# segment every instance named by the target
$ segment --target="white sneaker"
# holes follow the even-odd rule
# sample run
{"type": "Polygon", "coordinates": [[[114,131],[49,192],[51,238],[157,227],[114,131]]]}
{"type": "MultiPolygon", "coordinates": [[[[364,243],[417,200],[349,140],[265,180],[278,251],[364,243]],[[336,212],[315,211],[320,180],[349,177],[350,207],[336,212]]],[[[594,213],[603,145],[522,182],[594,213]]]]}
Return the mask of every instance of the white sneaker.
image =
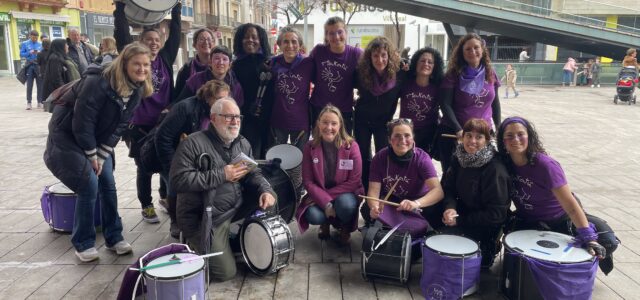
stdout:
{"type": "Polygon", "coordinates": [[[598,84],[597,87],[600,88],[600,84],[598,84]]]}
{"type": "Polygon", "coordinates": [[[110,250],[115,251],[117,255],[122,255],[127,254],[132,252],[132,246],[127,242],[123,240],[110,247],[109,246],[105,247],[110,250]]]}
{"type": "Polygon", "coordinates": [[[592,83],[591,88],[594,88],[594,85],[592,83]]]}
{"type": "Polygon", "coordinates": [[[89,262],[95,260],[99,258],[99,254],[95,247],[92,247],[81,252],[75,251],[75,255],[83,262],[89,262]]]}

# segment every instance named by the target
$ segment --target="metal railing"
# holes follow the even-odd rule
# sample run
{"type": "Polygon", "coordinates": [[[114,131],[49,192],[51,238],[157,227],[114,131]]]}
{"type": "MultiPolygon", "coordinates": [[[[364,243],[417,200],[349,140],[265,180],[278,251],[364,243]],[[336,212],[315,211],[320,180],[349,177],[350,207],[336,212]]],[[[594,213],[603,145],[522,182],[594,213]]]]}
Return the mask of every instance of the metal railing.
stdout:
{"type": "MultiPolygon", "coordinates": [[[[505,63],[501,63],[493,62],[492,65],[499,78],[503,78],[505,71],[505,67],[507,64],[511,64],[517,72],[517,84],[530,85],[560,85],[562,81],[564,63],[557,63],[553,62],[547,63],[519,63],[515,62],[505,63]]],[[[600,82],[604,85],[614,85],[617,79],[618,74],[622,67],[620,63],[603,63],[601,72],[600,73],[600,82]]],[[[580,64],[576,73],[581,71],[580,64]]],[[[575,76],[579,79],[581,77],[575,76]]]]}
{"type": "MultiPolygon", "coordinates": [[[[547,7],[533,5],[512,0],[458,0],[461,1],[481,5],[495,7],[500,9],[514,11],[519,13],[523,13],[551,19],[569,22],[577,24],[614,32],[633,35],[640,36],[640,28],[636,28],[622,25],[584,16],[566,13],[559,11],[553,10],[547,7]]],[[[607,6],[607,4],[599,3],[597,5],[607,6]]],[[[550,6],[550,2],[546,3],[550,6]]]]}

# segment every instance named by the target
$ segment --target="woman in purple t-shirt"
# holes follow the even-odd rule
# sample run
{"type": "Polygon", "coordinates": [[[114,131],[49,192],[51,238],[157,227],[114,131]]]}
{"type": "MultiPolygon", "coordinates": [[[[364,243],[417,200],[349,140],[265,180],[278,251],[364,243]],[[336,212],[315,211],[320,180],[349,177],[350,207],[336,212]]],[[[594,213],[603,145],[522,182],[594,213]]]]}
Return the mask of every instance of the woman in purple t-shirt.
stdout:
{"type": "MultiPolygon", "coordinates": [[[[433,228],[442,226],[441,215],[442,211],[441,202],[444,194],[430,156],[421,149],[415,147],[412,122],[408,119],[396,119],[388,122],[388,141],[390,146],[383,149],[376,154],[370,166],[369,188],[366,196],[380,199],[384,198],[395,184],[396,185],[388,200],[399,204],[398,211],[414,211],[422,207],[422,214],[433,228]]],[[[384,209],[395,209],[377,201],[368,199],[367,204],[362,206],[361,213],[367,224],[371,224],[373,220],[379,218],[384,209]]]]}
{"type": "MultiPolygon", "coordinates": [[[[497,76],[492,66],[484,40],[474,32],[464,36],[455,47],[450,58],[445,78],[441,86],[441,107],[443,114],[443,119],[438,131],[439,134],[455,134],[460,141],[462,137],[462,125],[472,118],[482,118],[489,124],[493,123],[495,127],[500,125],[500,104],[497,91],[500,84],[497,76]]],[[[439,156],[443,173],[447,171],[456,143],[455,139],[438,137],[439,156]]]]}
{"type": "Polygon", "coordinates": [[[353,92],[356,73],[356,66],[359,58],[362,54],[362,49],[347,45],[347,32],[344,20],[339,17],[331,17],[324,23],[325,43],[314,47],[309,56],[314,61],[315,69],[313,81],[315,85],[311,97],[312,117],[311,124],[315,123],[319,112],[325,105],[330,103],[339,108],[344,118],[346,129],[348,133],[352,133],[353,119],[353,92]]]}
{"type": "Polygon", "coordinates": [[[593,255],[602,260],[605,256],[610,259],[610,254],[617,246],[616,238],[612,233],[599,235],[595,225],[601,225],[606,223],[586,214],[578,201],[571,192],[563,171],[558,162],[548,156],[532,124],[524,118],[518,117],[511,117],[504,120],[497,135],[499,152],[502,154],[514,184],[514,190],[511,197],[516,207],[515,216],[512,227],[509,231],[528,229],[549,230],[575,236],[576,244],[585,248],[593,255]],[[607,246],[606,250],[600,243],[607,246]]]}
{"type": "Polygon", "coordinates": [[[432,146],[438,122],[439,114],[439,93],[440,85],[443,79],[443,60],[441,54],[436,50],[429,47],[417,50],[412,56],[408,73],[408,77],[406,81],[403,85],[400,92],[400,117],[411,119],[414,125],[415,137],[416,146],[433,155],[432,146]]]}
{"type": "Polygon", "coordinates": [[[271,73],[274,80],[273,107],[270,122],[271,126],[270,145],[285,144],[290,139],[292,144],[302,150],[309,138],[309,100],[310,86],[314,65],[311,59],[303,56],[300,52],[303,42],[301,34],[291,26],[282,28],[276,42],[283,53],[271,59],[271,73]]]}

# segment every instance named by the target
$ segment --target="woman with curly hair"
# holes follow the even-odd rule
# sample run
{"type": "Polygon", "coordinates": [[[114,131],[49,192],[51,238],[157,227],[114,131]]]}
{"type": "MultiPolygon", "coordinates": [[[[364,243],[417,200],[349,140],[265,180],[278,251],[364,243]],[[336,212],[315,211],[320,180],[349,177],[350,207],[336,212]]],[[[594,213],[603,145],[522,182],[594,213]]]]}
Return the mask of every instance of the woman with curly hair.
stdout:
{"type": "MultiPolygon", "coordinates": [[[[441,86],[441,107],[443,114],[443,120],[438,131],[441,134],[455,134],[458,140],[462,140],[462,125],[472,118],[482,118],[489,124],[493,124],[495,129],[500,123],[500,104],[498,96],[499,80],[492,66],[485,41],[475,33],[471,33],[464,36],[455,47],[450,58],[445,78],[441,86]]],[[[455,139],[439,138],[438,145],[443,174],[445,173],[449,165],[456,143],[455,139]]]]}
{"type": "Polygon", "coordinates": [[[379,151],[387,145],[386,131],[386,124],[392,119],[397,106],[400,88],[397,77],[400,66],[400,59],[394,46],[386,37],[375,37],[367,46],[357,65],[357,83],[358,95],[354,112],[354,136],[360,147],[363,164],[362,181],[367,187],[369,171],[369,166],[372,159],[371,146],[371,138],[374,137],[375,151],[379,151]]]}
{"type": "Polygon", "coordinates": [[[433,157],[432,145],[437,127],[439,115],[439,88],[444,76],[443,73],[443,60],[441,54],[436,50],[428,47],[417,50],[412,56],[407,77],[400,91],[400,117],[413,120],[416,146],[427,152],[433,157]]]}

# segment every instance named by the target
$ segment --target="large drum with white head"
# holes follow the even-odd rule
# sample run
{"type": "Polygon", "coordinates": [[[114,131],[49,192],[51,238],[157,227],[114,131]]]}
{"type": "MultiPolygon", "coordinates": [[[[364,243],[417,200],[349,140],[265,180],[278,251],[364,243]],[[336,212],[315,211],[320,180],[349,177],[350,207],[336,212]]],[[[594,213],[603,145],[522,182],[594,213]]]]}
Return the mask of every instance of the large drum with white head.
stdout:
{"type": "Polygon", "coordinates": [[[509,299],[524,299],[528,300],[547,299],[590,299],[597,269],[594,257],[589,254],[585,249],[572,247],[573,238],[567,235],[550,231],[522,230],[507,234],[504,238],[504,248],[503,271],[501,283],[501,288],[505,296],[509,299]],[[544,281],[548,281],[546,285],[544,281]]]}
{"type": "Polygon", "coordinates": [[[196,254],[188,253],[176,253],[174,254],[164,255],[149,262],[145,267],[166,263],[172,260],[182,259],[183,260],[188,259],[189,261],[146,270],[143,274],[147,289],[146,298],[154,300],[167,299],[205,299],[205,279],[204,268],[205,264],[204,259],[198,258],[196,254]]]}
{"type": "Polygon", "coordinates": [[[168,15],[173,7],[178,3],[178,0],[122,0],[122,2],[126,4],[125,9],[125,14],[128,20],[131,22],[143,25],[153,25],[158,23],[168,15]]]}

